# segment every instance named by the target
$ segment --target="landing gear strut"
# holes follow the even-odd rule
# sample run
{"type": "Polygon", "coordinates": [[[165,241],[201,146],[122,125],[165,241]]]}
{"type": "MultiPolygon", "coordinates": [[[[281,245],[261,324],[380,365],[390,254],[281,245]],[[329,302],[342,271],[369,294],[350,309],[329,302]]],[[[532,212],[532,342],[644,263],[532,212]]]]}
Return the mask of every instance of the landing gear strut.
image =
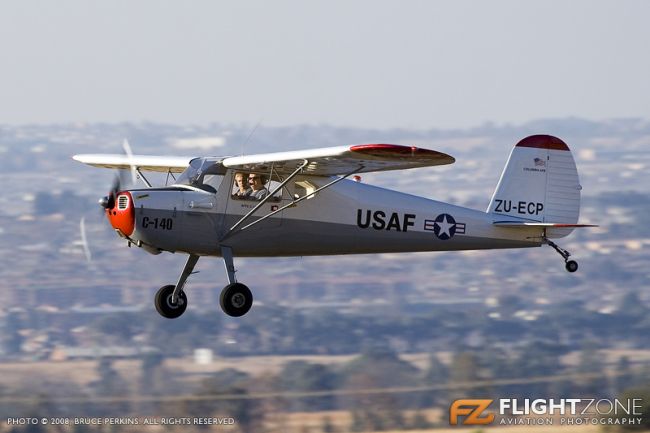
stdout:
{"type": "Polygon", "coordinates": [[[247,286],[236,281],[232,248],[226,246],[222,246],[221,251],[228,277],[229,283],[222,291],[220,297],[220,305],[223,311],[228,315],[234,317],[240,317],[247,313],[252,306],[253,301],[253,297],[251,292],[247,286]]]}
{"type": "MultiPolygon", "coordinates": [[[[252,306],[253,302],[253,297],[251,292],[247,286],[236,281],[232,248],[223,246],[221,250],[228,278],[229,283],[222,291],[220,297],[220,305],[223,311],[228,315],[234,317],[238,317],[242,316],[248,312],[252,306]]],[[[185,311],[187,307],[187,297],[183,289],[187,279],[193,272],[195,266],[199,259],[198,255],[190,254],[183,270],[176,285],[167,285],[160,288],[156,294],[154,301],[156,309],[160,315],[166,318],[172,319],[180,317],[185,311]]]]}
{"type": "Polygon", "coordinates": [[[187,307],[187,297],[183,289],[185,283],[187,279],[192,273],[195,266],[199,258],[198,255],[190,254],[183,270],[176,285],[167,285],[160,288],[156,294],[154,299],[155,307],[159,314],[166,318],[172,319],[180,317],[185,311],[187,307]]]}
{"type": "Polygon", "coordinates": [[[568,260],[571,255],[568,251],[560,247],[556,244],[547,238],[545,236],[543,239],[545,243],[555,249],[556,252],[562,256],[565,262],[565,267],[568,272],[572,273],[578,271],[578,263],[573,260],[568,260]]]}

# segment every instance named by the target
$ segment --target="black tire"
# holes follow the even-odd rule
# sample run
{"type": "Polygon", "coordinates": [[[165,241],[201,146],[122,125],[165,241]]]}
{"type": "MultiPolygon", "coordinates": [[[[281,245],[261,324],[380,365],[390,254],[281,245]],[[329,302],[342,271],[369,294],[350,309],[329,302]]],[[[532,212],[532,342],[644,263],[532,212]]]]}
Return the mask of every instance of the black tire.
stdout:
{"type": "Polygon", "coordinates": [[[571,273],[576,272],[578,269],[578,263],[575,261],[571,260],[567,262],[565,266],[567,271],[571,273]]]}
{"type": "Polygon", "coordinates": [[[174,319],[180,317],[185,311],[187,307],[187,298],[185,293],[181,291],[178,297],[176,304],[172,304],[171,300],[175,285],[167,285],[160,288],[156,294],[154,301],[156,309],[161,316],[170,319],[174,319]]]}
{"type": "Polygon", "coordinates": [[[252,294],[248,287],[240,283],[233,283],[225,287],[222,291],[220,297],[220,305],[223,311],[228,315],[232,317],[240,317],[246,314],[252,306],[253,300],[252,294]]]}

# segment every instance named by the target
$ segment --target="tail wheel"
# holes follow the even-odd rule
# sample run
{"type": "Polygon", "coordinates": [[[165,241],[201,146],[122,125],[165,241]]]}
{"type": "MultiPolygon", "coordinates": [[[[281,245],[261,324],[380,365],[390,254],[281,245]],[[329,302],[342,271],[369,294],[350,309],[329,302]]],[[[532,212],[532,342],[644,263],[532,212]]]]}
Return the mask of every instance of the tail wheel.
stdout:
{"type": "Polygon", "coordinates": [[[577,271],[578,269],[578,264],[576,261],[570,260],[571,261],[567,261],[565,266],[567,271],[572,273],[577,271]]]}
{"type": "Polygon", "coordinates": [[[165,318],[172,319],[180,317],[185,311],[187,307],[187,298],[184,291],[180,292],[176,303],[172,303],[172,296],[175,286],[173,285],[166,285],[159,289],[155,296],[155,307],[159,314],[165,318]]]}
{"type": "Polygon", "coordinates": [[[248,287],[240,283],[231,283],[222,290],[220,298],[220,304],[223,311],[228,315],[234,317],[238,317],[242,316],[248,312],[252,306],[253,300],[252,294],[248,287]]]}

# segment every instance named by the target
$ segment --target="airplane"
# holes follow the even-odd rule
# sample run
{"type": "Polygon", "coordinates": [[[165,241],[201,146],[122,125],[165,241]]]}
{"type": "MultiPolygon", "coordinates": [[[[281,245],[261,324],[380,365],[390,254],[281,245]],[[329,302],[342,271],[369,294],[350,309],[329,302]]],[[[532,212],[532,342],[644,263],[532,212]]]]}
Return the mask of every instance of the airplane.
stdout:
{"type": "Polygon", "coordinates": [[[180,317],[189,304],[183,287],[201,256],[215,256],[223,258],[228,282],[220,294],[220,306],[227,316],[240,317],[249,311],[253,303],[251,290],[236,278],[235,257],[269,257],[521,248],[549,245],[564,259],[566,270],[574,273],[578,268],[577,262],[569,259],[571,254],[550,240],[568,236],[576,227],[596,227],[590,224],[579,224],[581,186],[572,153],[564,141],[551,135],[531,135],[514,145],[486,211],[471,209],[350,180],[363,173],[453,164],[456,160],[446,153],[417,147],[392,144],[365,144],[229,157],[188,157],[106,154],[75,155],[72,159],[92,166],[130,171],[137,174],[146,187],[121,190],[118,183],[100,203],[109,222],[120,237],[152,254],[166,252],[187,254],[188,258],[176,284],[162,286],[155,295],[154,304],[159,314],[168,319],[180,317]],[[174,181],[154,188],[144,175],[145,171],[165,173],[174,181]]]}

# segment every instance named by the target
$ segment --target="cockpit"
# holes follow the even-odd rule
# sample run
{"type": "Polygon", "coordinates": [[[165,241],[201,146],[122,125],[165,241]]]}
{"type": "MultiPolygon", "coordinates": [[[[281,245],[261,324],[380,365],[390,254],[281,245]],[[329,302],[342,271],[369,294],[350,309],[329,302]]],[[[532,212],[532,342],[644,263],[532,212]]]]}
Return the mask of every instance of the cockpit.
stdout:
{"type": "Polygon", "coordinates": [[[226,168],[221,163],[221,158],[206,158],[202,157],[191,160],[188,167],[179,177],[174,184],[178,185],[182,185],[200,189],[207,192],[216,193],[221,183],[226,172],[226,168]]]}

